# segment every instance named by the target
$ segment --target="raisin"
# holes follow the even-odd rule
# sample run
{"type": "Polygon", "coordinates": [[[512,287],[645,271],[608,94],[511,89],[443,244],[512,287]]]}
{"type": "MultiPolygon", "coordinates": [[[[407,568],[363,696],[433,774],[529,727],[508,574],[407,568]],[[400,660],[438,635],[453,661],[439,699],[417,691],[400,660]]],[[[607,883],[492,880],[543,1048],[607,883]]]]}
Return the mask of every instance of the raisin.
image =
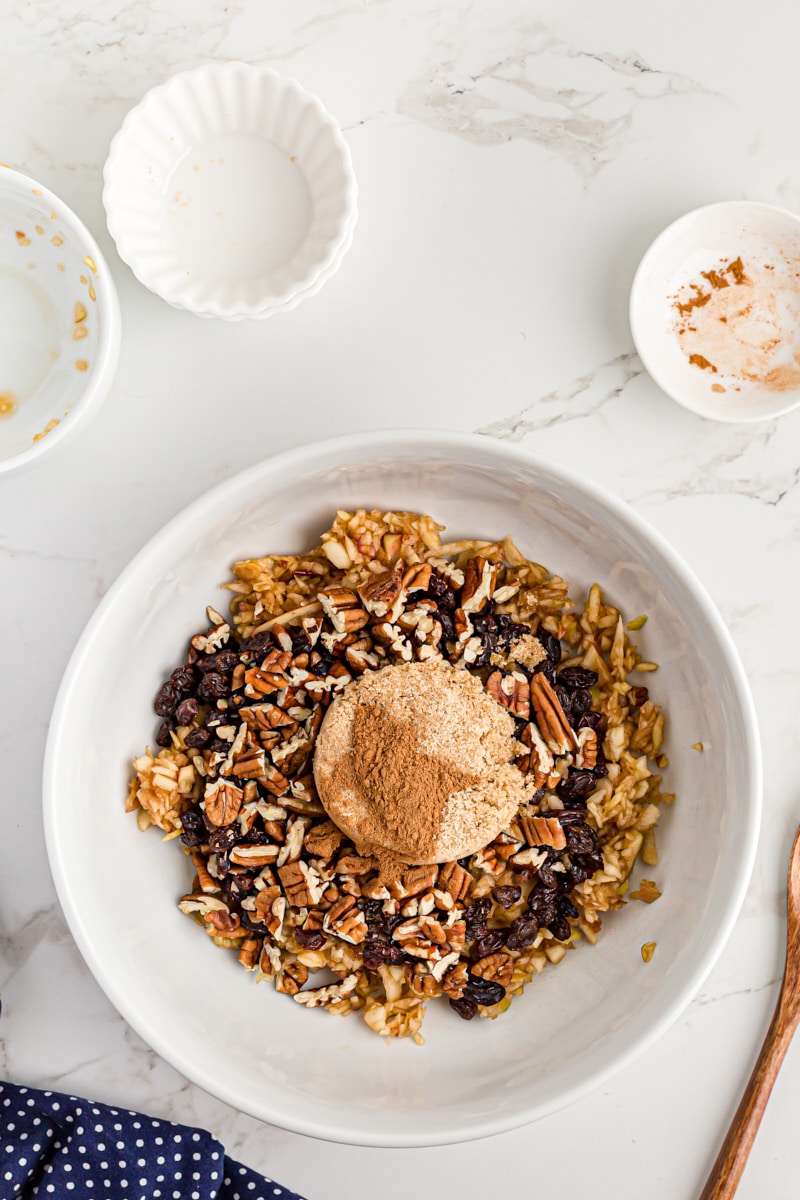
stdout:
{"type": "Polygon", "coordinates": [[[577,919],[579,915],[578,910],[566,895],[560,895],[557,901],[557,910],[559,916],[577,919]]]}
{"type": "Polygon", "coordinates": [[[154,705],[155,712],[162,717],[169,717],[173,715],[176,706],[178,702],[178,698],[171,683],[168,681],[163,684],[158,693],[155,700],[154,705]]]}
{"type": "Polygon", "coordinates": [[[581,854],[576,863],[574,855],[570,855],[573,860],[573,870],[577,867],[583,868],[586,872],[588,877],[592,875],[603,868],[604,864],[602,855],[599,851],[591,854],[581,854]]]}
{"type": "Polygon", "coordinates": [[[539,925],[547,926],[557,915],[557,892],[537,886],[531,892],[528,898],[528,905],[530,916],[536,919],[539,925]]]}
{"type": "Polygon", "coordinates": [[[169,679],[173,689],[178,697],[182,698],[191,694],[194,690],[196,683],[196,674],[193,666],[187,664],[175,669],[169,679]]]}
{"type": "Polygon", "coordinates": [[[241,832],[238,822],[224,827],[216,828],[208,834],[207,839],[208,843],[213,850],[217,852],[223,852],[231,848],[241,838],[241,832]]]}
{"type": "Polygon", "coordinates": [[[190,725],[196,716],[199,710],[199,702],[194,697],[190,697],[180,702],[175,711],[175,718],[178,724],[184,726],[190,725]]]}
{"type": "Polygon", "coordinates": [[[269,630],[253,635],[242,643],[241,647],[241,651],[250,654],[255,659],[263,659],[271,650],[275,648],[275,641],[269,630]]]}
{"type": "Polygon", "coordinates": [[[649,695],[648,688],[643,686],[637,686],[632,689],[628,697],[631,704],[635,707],[639,707],[648,701],[649,695]]]}
{"type": "Polygon", "coordinates": [[[156,735],[156,744],[163,748],[170,747],[172,743],[170,732],[174,725],[173,720],[165,720],[160,726],[156,735]]]}
{"type": "Polygon", "coordinates": [[[536,636],[543,648],[550,663],[555,664],[559,663],[561,659],[562,653],[560,641],[551,633],[541,628],[537,631],[536,636]]]}
{"type": "Polygon", "coordinates": [[[603,715],[595,711],[589,711],[582,714],[578,723],[577,729],[590,728],[598,733],[603,722],[603,715]]]}
{"type": "Polygon", "coordinates": [[[522,950],[532,945],[538,935],[538,923],[535,917],[530,915],[523,915],[515,919],[510,926],[506,942],[506,949],[514,951],[522,950]]]}
{"type": "Polygon", "coordinates": [[[184,740],[187,747],[195,749],[204,749],[208,744],[212,737],[211,733],[208,729],[201,728],[191,730],[186,736],[184,740]]]}
{"type": "Polygon", "coordinates": [[[557,683],[554,690],[559,703],[565,714],[569,717],[571,713],[571,695],[567,690],[557,683]]]}
{"type": "Polygon", "coordinates": [[[454,620],[451,613],[440,608],[437,611],[436,617],[442,626],[443,636],[446,641],[456,641],[454,620]]]}
{"type": "Polygon", "coordinates": [[[499,638],[505,649],[509,649],[513,642],[530,633],[529,626],[519,623],[515,623],[511,617],[507,614],[501,614],[496,616],[496,621],[498,630],[499,638]]]}
{"type": "Polygon", "coordinates": [[[520,899],[521,893],[521,888],[513,885],[504,885],[496,887],[492,891],[492,896],[495,900],[502,908],[507,909],[513,906],[520,899]]]}
{"type": "Polygon", "coordinates": [[[364,966],[368,969],[375,971],[383,964],[398,964],[403,961],[403,953],[400,947],[393,943],[376,939],[369,938],[364,942],[363,957],[364,966]]]}
{"type": "Polygon", "coordinates": [[[489,930],[480,939],[475,942],[474,949],[474,954],[476,958],[481,958],[491,954],[495,953],[505,945],[506,935],[506,930],[496,929],[498,930],[489,930]]]}
{"type": "Polygon", "coordinates": [[[326,941],[326,935],[319,930],[306,930],[299,928],[294,930],[294,936],[297,944],[305,949],[315,951],[321,949],[324,945],[326,941]]]}
{"type": "Polygon", "coordinates": [[[572,931],[568,921],[564,917],[558,916],[548,924],[548,929],[558,941],[568,941],[571,937],[572,931]]]}
{"type": "Polygon", "coordinates": [[[576,770],[571,768],[566,779],[559,784],[557,790],[558,794],[563,800],[584,799],[589,796],[596,786],[596,779],[592,772],[585,770],[576,770]]]}
{"type": "Polygon", "coordinates": [[[217,672],[210,672],[204,675],[198,689],[198,697],[202,700],[208,702],[227,697],[230,693],[230,685],[228,680],[221,674],[217,672]]]}
{"type": "Polygon", "coordinates": [[[556,876],[551,867],[548,863],[544,863],[538,870],[538,881],[541,886],[546,889],[555,890],[558,886],[558,882],[556,876]]]}
{"type": "Polygon", "coordinates": [[[556,682],[556,668],[555,664],[548,660],[544,660],[536,665],[533,671],[534,675],[540,673],[544,675],[553,686],[556,682]]]}
{"type": "Polygon", "coordinates": [[[591,710],[592,700],[591,694],[588,689],[580,688],[572,692],[571,697],[571,711],[574,716],[579,717],[591,710]]]}
{"type": "Polygon", "coordinates": [[[567,849],[570,854],[582,854],[591,855],[597,850],[598,840],[595,832],[590,826],[580,823],[568,827],[565,831],[567,842],[567,849]]]}
{"type": "Polygon", "coordinates": [[[480,1005],[489,1006],[499,1003],[506,995],[506,987],[494,981],[471,976],[464,991],[464,997],[472,1000],[480,1005]]]}
{"type": "Polygon", "coordinates": [[[463,1020],[470,1020],[477,1014],[477,1003],[465,995],[460,999],[455,1000],[450,998],[449,1002],[450,1006],[463,1020]]]}
{"type": "Polygon", "coordinates": [[[428,592],[428,596],[437,602],[438,607],[448,610],[454,610],[456,606],[456,600],[454,592],[442,577],[435,573],[431,576],[428,592]]]}
{"type": "Polygon", "coordinates": [[[181,823],[183,831],[181,840],[188,848],[193,848],[207,841],[206,830],[202,815],[198,809],[191,809],[181,815],[181,823]]]}
{"type": "Polygon", "coordinates": [[[477,900],[467,909],[465,914],[466,926],[466,939],[471,940],[479,940],[486,932],[486,921],[493,905],[488,897],[482,897],[477,900]]]}
{"type": "Polygon", "coordinates": [[[585,668],[572,666],[563,668],[559,673],[558,680],[561,685],[569,690],[589,688],[598,683],[598,673],[585,668]]]}

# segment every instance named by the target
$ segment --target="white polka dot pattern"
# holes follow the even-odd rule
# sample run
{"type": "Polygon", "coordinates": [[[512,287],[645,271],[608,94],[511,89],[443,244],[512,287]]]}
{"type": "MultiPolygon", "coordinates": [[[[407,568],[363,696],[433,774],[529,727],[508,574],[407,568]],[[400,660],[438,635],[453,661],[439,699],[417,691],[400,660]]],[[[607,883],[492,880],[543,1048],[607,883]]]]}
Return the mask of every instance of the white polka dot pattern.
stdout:
{"type": "Polygon", "coordinates": [[[209,1133],[71,1096],[0,1083],[0,1197],[4,1200],[105,1200],[230,1200],[303,1200],[295,1193],[225,1157],[219,1144],[209,1133]]]}

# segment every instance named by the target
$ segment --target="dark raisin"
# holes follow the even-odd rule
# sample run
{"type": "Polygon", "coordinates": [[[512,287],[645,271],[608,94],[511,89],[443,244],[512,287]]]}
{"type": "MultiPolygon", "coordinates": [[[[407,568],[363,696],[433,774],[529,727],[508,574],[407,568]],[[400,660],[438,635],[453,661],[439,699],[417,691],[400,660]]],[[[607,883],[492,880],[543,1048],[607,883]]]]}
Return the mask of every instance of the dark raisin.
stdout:
{"type": "Polygon", "coordinates": [[[498,930],[489,930],[478,940],[474,943],[474,954],[475,958],[481,958],[491,954],[495,953],[504,946],[506,938],[506,930],[496,929],[498,930]]]}
{"type": "Polygon", "coordinates": [[[464,992],[464,997],[473,1000],[479,1005],[490,1006],[498,1003],[505,997],[506,991],[505,987],[497,982],[476,977],[470,976],[464,992]]]}
{"type": "Polygon", "coordinates": [[[275,648],[275,641],[269,630],[253,635],[242,643],[241,647],[241,651],[249,654],[255,659],[263,659],[271,650],[275,648]]]}
{"type": "Polygon", "coordinates": [[[549,864],[545,863],[538,869],[538,883],[543,887],[550,890],[555,890],[558,886],[558,882],[555,874],[552,870],[549,864]]]}
{"type": "Polygon", "coordinates": [[[571,713],[571,695],[567,690],[558,684],[554,688],[556,696],[565,714],[569,717],[571,713]]]}
{"type": "Polygon", "coordinates": [[[154,705],[155,712],[162,717],[169,717],[173,715],[178,699],[170,682],[168,681],[163,684],[158,693],[155,700],[154,705]]]}
{"type": "Polygon", "coordinates": [[[528,905],[530,916],[536,919],[539,925],[547,925],[557,916],[557,893],[552,890],[543,888],[537,885],[532,890],[528,898],[528,905]]]}
{"type": "Polygon", "coordinates": [[[324,945],[326,941],[326,935],[319,930],[306,930],[299,928],[294,930],[294,936],[298,945],[306,949],[314,951],[321,949],[324,945]]]}
{"type": "Polygon", "coordinates": [[[190,725],[196,716],[199,710],[199,702],[194,697],[190,697],[180,702],[175,711],[175,718],[178,724],[184,726],[190,725]]]}
{"type": "Polygon", "coordinates": [[[367,922],[383,922],[382,902],[379,900],[361,898],[359,901],[359,906],[364,915],[367,922]]]}
{"type": "Polygon", "coordinates": [[[597,850],[598,840],[595,831],[585,824],[577,824],[568,827],[565,831],[567,842],[567,849],[570,854],[580,854],[585,855],[592,854],[597,850]]]}
{"type": "Polygon", "coordinates": [[[239,653],[235,650],[227,649],[200,659],[197,664],[198,668],[204,675],[212,671],[223,674],[231,674],[240,661],[239,653]]]}
{"type": "Polygon", "coordinates": [[[578,770],[570,769],[567,778],[560,783],[557,788],[558,795],[564,800],[573,799],[584,799],[589,796],[596,786],[596,779],[592,772],[585,770],[578,770]]]}
{"type": "Polygon", "coordinates": [[[483,644],[481,650],[476,657],[472,667],[478,669],[489,665],[492,654],[497,650],[497,640],[494,635],[488,634],[483,639],[483,644]]]}
{"type": "Polygon", "coordinates": [[[436,617],[442,626],[443,636],[446,641],[455,641],[455,630],[454,621],[451,613],[440,608],[437,611],[436,617]]]}
{"type": "Polygon", "coordinates": [[[218,828],[212,827],[213,831],[208,834],[207,839],[208,843],[213,850],[218,852],[222,852],[229,849],[241,838],[241,832],[238,822],[227,826],[218,828]]]}
{"type": "Polygon", "coordinates": [[[230,743],[220,738],[214,738],[207,747],[212,753],[219,753],[225,755],[230,751],[230,743]]]}
{"type": "Polygon", "coordinates": [[[511,907],[520,900],[521,892],[521,888],[513,885],[504,885],[496,887],[492,891],[492,896],[495,900],[502,908],[507,909],[511,907]]]}
{"type": "Polygon", "coordinates": [[[543,648],[550,663],[556,664],[560,662],[562,654],[560,641],[550,632],[542,628],[537,631],[536,636],[543,648]]]}
{"type": "Polygon", "coordinates": [[[496,616],[496,620],[499,639],[505,649],[509,649],[514,641],[518,640],[523,636],[530,633],[530,628],[526,625],[514,622],[512,618],[507,614],[501,614],[496,616]]]}
{"type": "Polygon", "coordinates": [[[205,674],[198,688],[198,697],[202,700],[208,702],[227,697],[230,693],[230,685],[228,680],[221,674],[217,672],[210,672],[205,674]]]}
{"type": "Polygon", "coordinates": [[[195,749],[204,749],[208,744],[212,736],[211,732],[207,729],[200,728],[191,730],[186,736],[184,740],[187,747],[195,749]]]}
{"type": "Polygon", "coordinates": [[[580,667],[573,666],[564,668],[559,672],[558,679],[560,684],[569,690],[590,688],[598,682],[598,676],[596,672],[580,667]]]}
{"type": "Polygon", "coordinates": [[[463,1020],[470,1020],[477,1014],[477,1003],[465,995],[460,999],[455,1000],[450,998],[449,1002],[450,1006],[463,1020]]]}
{"type": "Polygon", "coordinates": [[[428,592],[428,596],[436,601],[438,607],[449,610],[455,609],[456,605],[456,600],[454,592],[442,577],[435,573],[431,576],[428,592]]]}
{"type": "Polygon", "coordinates": [[[506,942],[506,949],[513,951],[522,950],[530,946],[535,940],[538,933],[538,922],[533,915],[523,915],[515,919],[510,926],[506,942]]]}
{"type": "Polygon", "coordinates": [[[591,694],[588,689],[579,688],[573,691],[571,697],[571,709],[573,716],[580,717],[591,709],[592,701],[591,694]]]}
{"type": "Polygon", "coordinates": [[[570,882],[570,889],[584,882],[590,875],[584,867],[573,861],[573,864],[567,875],[570,882]]]}
{"type": "Polygon", "coordinates": [[[205,715],[203,723],[206,728],[213,729],[222,724],[226,723],[226,716],[215,708],[211,708],[205,715]]]}
{"type": "Polygon", "coordinates": [[[603,722],[603,715],[594,711],[589,711],[582,714],[578,723],[577,729],[590,728],[598,732],[603,722]]]}
{"type": "Polygon", "coordinates": [[[557,911],[559,916],[568,918],[577,919],[579,915],[578,910],[566,895],[560,895],[557,901],[557,911]]]}
{"type": "Polygon", "coordinates": [[[637,686],[632,689],[628,697],[631,704],[636,707],[639,707],[648,701],[649,695],[648,688],[643,686],[637,686]]]}
{"type": "Polygon", "coordinates": [[[196,673],[193,666],[186,664],[174,670],[170,678],[170,682],[177,696],[181,698],[192,694],[196,685],[196,673]]]}
{"type": "Polygon", "coordinates": [[[561,941],[568,941],[571,937],[572,931],[568,921],[563,917],[559,916],[549,923],[548,928],[555,938],[561,941]]]}
{"type": "Polygon", "coordinates": [[[383,964],[398,964],[403,961],[403,953],[400,947],[393,943],[369,938],[364,942],[363,955],[364,966],[368,969],[375,971],[383,964]]]}
{"type": "Polygon", "coordinates": [[[302,626],[290,626],[286,631],[290,636],[292,644],[292,653],[296,655],[304,653],[310,653],[313,648],[311,643],[305,630],[302,626]]]}
{"type": "Polygon", "coordinates": [[[598,852],[590,854],[583,854],[579,856],[576,862],[573,856],[573,871],[578,867],[582,868],[587,872],[587,878],[603,868],[604,864],[601,852],[598,852]]]}
{"type": "Polygon", "coordinates": [[[547,678],[551,685],[555,685],[556,681],[556,665],[548,660],[545,660],[536,665],[532,674],[542,674],[547,678]]]}
{"type": "Polygon", "coordinates": [[[156,744],[162,748],[170,747],[172,743],[170,732],[174,725],[173,720],[166,720],[160,726],[156,735],[156,744]]]}
{"type": "Polygon", "coordinates": [[[482,897],[477,900],[467,909],[465,914],[466,926],[466,936],[468,940],[476,940],[482,937],[486,931],[486,921],[491,910],[492,902],[488,897],[482,897]]]}
{"type": "Polygon", "coordinates": [[[564,809],[555,814],[563,827],[585,820],[585,812],[578,810],[568,809],[564,809]]]}
{"type": "Polygon", "coordinates": [[[457,860],[459,865],[465,870],[469,870],[470,857],[468,855],[457,860]]]}
{"type": "Polygon", "coordinates": [[[207,836],[205,825],[201,812],[197,809],[191,809],[181,815],[181,823],[183,830],[181,841],[188,847],[192,848],[206,842],[207,836]]]}

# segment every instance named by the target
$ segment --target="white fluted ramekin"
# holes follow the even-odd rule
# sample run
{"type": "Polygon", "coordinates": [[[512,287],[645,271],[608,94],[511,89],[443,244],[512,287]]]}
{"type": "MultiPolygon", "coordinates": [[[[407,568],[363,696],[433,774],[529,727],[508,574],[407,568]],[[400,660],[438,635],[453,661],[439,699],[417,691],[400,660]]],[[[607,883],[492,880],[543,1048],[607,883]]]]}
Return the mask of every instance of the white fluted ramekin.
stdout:
{"type": "Polygon", "coordinates": [[[314,293],[337,270],[350,243],[356,219],[356,186],[349,149],[340,129],[316,97],[268,67],[238,63],[210,64],[179,74],[149,92],[129,114],[113,140],[105,167],[103,198],[110,231],[119,252],[141,282],[172,305],[201,315],[226,319],[261,318],[287,310],[314,293]]]}

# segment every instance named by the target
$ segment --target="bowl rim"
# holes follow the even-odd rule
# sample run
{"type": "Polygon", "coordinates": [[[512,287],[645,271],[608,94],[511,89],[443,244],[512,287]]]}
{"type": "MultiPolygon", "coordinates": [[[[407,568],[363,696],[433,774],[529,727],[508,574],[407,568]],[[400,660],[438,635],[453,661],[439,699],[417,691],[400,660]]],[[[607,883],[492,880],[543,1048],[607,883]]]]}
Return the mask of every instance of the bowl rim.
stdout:
{"type": "Polygon", "coordinates": [[[290,1131],[337,1143],[392,1148],[434,1146],[481,1138],[517,1128],[579,1100],[636,1059],[665,1033],[691,1002],[718,959],[731,934],[745,897],[755,860],[762,807],[762,761],[757,719],[749,684],[730,632],[702,583],[669,542],[630,506],[569,467],[511,444],[482,435],[437,430],[397,429],[322,440],[264,459],[204,493],[175,515],[140,549],[116,579],[91,616],[72,653],[55,700],[46,743],[43,780],[43,814],[47,854],[58,898],[72,935],[94,977],[117,1010],[150,1047],[193,1083],[240,1111],[290,1131]],[[455,449],[489,451],[499,464],[519,465],[556,474],[607,508],[653,546],[692,595],[714,631],[727,664],[743,720],[748,768],[746,794],[750,801],[740,831],[738,870],[731,873],[730,891],[722,918],[692,974],[646,1031],[611,1060],[560,1093],[556,1099],[523,1106],[510,1117],[484,1119],[469,1126],[462,1136],[429,1128],[422,1133],[387,1130],[366,1134],[326,1119],[294,1119],[275,1107],[253,1103],[232,1088],[209,1077],[200,1062],[188,1062],[174,1052],[160,1030],[139,1017],[135,1005],[119,990],[102,960],[96,955],[73,894],[67,860],[62,856],[58,828],[58,764],[61,752],[63,716],[70,706],[73,688],[96,633],[112,612],[117,598],[163,536],[175,534],[201,516],[219,512],[220,502],[270,469],[297,472],[311,468],[320,457],[339,453],[345,462],[353,452],[389,453],[402,443],[423,453],[447,453],[455,449]]]}
{"type": "Polygon", "coordinates": [[[91,232],[68,204],[40,182],[14,166],[0,163],[0,186],[10,178],[13,184],[35,191],[37,200],[59,214],[63,224],[83,245],[102,275],[104,285],[103,308],[104,318],[101,327],[96,366],[89,374],[85,387],[70,409],[68,419],[62,419],[50,433],[19,453],[8,458],[0,458],[0,475],[7,475],[30,466],[50,450],[69,439],[88,417],[96,415],[109,394],[117,368],[121,346],[121,313],[117,289],[107,261],[91,232]]]}
{"type": "Polygon", "coordinates": [[[690,210],[671,222],[653,239],[644,252],[635,271],[630,290],[628,310],[630,328],[636,351],[650,377],[669,398],[701,418],[727,424],[745,424],[764,423],[785,415],[800,405],[800,388],[794,394],[796,399],[778,404],[767,413],[727,415],[723,407],[716,413],[702,411],[692,399],[669,386],[663,373],[658,370],[643,347],[648,341],[642,337],[641,311],[643,295],[646,289],[644,279],[648,269],[664,245],[683,225],[687,225],[701,215],[715,211],[738,208],[754,212],[777,213],[793,222],[800,233],[800,214],[784,207],[766,202],[741,199],[712,202],[690,210]]]}
{"type": "Polygon", "coordinates": [[[288,309],[316,292],[329,277],[329,268],[338,269],[337,256],[354,228],[357,217],[357,186],[350,148],[339,123],[327,110],[318,96],[305,88],[292,76],[284,74],[265,64],[233,60],[225,62],[210,61],[176,73],[147,90],[137,103],[129,109],[111,142],[103,169],[102,201],[109,231],[120,256],[140,283],[173,307],[201,316],[232,320],[247,318],[262,318],[288,309]],[[147,267],[147,258],[132,250],[126,225],[115,202],[115,173],[126,152],[126,139],[134,137],[137,120],[158,106],[162,96],[175,91],[187,80],[195,81],[218,75],[232,75],[242,72],[272,78],[280,87],[293,92],[314,110],[320,125],[327,128],[338,153],[342,171],[344,207],[333,235],[329,240],[324,252],[304,278],[293,281],[285,291],[267,302],[221,304],[213,300],[204,305],[188,305],[178,292],[163,288],[150,274],[147,267]]]}

